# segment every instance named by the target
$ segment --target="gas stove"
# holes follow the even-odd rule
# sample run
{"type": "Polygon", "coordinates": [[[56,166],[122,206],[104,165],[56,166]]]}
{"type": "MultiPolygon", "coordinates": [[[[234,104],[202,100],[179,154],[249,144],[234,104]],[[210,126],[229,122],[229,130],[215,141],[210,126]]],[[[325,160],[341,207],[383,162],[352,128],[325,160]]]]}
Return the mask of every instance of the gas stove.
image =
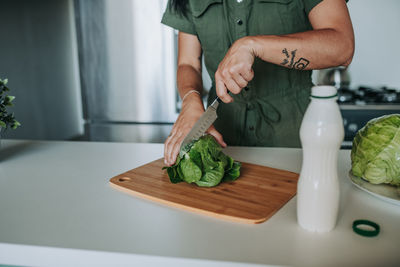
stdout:
{"type": "Polygon", "coordinates": [[[377,105],[384,104],[400,104],[400,91],[393,88],[389,88],[385,87],[375,88],[361,86],[356,89],[340,88],[338,91],[338,103],[343,104],[370,105],[379,104],[377,105]]]}
{"type": "Polygon", "coordinates": [[[400,113],[400,91],[393,88],[382,87],[376,88],[361,86],[356,89],[342,88],[338,89],[338,102],[342,114],[345,131],[345,137],[341,148],[351,148],[353,139],[358,130],[362,128],[368,121],[374,118],[389,114],[400,113]]]}

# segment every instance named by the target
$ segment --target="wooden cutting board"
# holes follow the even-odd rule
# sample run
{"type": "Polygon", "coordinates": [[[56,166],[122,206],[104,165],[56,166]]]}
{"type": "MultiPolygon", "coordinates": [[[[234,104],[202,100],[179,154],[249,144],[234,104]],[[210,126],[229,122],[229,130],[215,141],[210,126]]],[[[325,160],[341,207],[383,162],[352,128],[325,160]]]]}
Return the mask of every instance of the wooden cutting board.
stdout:
{"type": "Polygon", "coordinates": [[[188,184],[184,182],[176,184],[171,183],[167,174],[162,168],[164,165],[162,158],[152,162],[116,176],[110,179],[111,185],[125,192],[160,203],[186,210],[232,221],[246,223],[260,223],[268,219],[295,195],[297,188],[298,174],[283,170],[247,163],[242,163],[241,171],[241,175],[236,181],[227,183],[222,183],[215,187],[211,188],[207,188],[199,187],[194,184],[188,184]]]}

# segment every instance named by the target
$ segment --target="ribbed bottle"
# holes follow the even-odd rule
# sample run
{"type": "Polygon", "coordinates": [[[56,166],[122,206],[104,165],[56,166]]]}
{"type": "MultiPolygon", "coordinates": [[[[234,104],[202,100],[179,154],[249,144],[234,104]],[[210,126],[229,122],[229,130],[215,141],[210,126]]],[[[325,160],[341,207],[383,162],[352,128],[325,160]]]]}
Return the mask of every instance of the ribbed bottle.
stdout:
{"type": "Polygon", "coordinates": [[[297,216],[299,225],[309,231],[324,232],[330,231],[335,227],[339,205],[339,185],[337,171],[337,164],[338,154],[344,135],[343,123],[339,107],[337,103],[337,91],[335,87],[331,86],[316,86],[312,88],[311,101],[305,113],[300,130],[300,136],[303,152],[303,162],[297,189],[297,216]]]}

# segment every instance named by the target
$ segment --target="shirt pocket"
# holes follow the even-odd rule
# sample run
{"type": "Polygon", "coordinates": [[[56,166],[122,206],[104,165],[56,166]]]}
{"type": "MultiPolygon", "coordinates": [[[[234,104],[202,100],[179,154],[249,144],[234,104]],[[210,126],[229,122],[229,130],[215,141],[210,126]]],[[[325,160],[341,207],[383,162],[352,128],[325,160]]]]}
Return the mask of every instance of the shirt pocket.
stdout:
{"type": "Polygon", "coordinates": [[[250,35],[276,35],[287,34],[307,30],[309,24],[304,11],[298,3],[298,1],[290,0],[256,0],[253,10],[251,19],[254,32],[250,32],[250,35]]]}

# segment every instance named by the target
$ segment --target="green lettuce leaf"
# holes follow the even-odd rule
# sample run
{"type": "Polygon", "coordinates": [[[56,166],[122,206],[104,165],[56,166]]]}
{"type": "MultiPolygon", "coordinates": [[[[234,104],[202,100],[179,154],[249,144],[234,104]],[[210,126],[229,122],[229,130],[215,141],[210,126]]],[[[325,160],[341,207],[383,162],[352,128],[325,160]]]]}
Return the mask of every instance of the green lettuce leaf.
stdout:
{"type": "Polygon", "coordinates": [[[232,158],[224,154],[221,147],[211,135],[205,135],[185,147],[182,151],[184,152],[182,157],[178,156],[176,163],[170,167],[164,167],[167,171],[169,177],[172,183],[176,183],[184,181],[188,183],[194,183],[202,187],[212,187],[217,185],[222,181],[235,181],[240,175],[240,169],[241,165],[239,162],[235,162],[232,158]]]}
{"type": "Polygon", "coordinates": [[[181,175],[183,175],[183,177],[179,177],[188,183],[191,183],[196,182],[200,180],[202,176],[202,172],[200,168],[196,164],[193,160],[191,160],[189,156],[188,156],[181,160],[180,165],[181,175]]]}
{"type": "Polygon", "coordinates": [[[218,185],[221,181],[224,175],[224,170],[223,163],[221,162],[217,162],[218,166],[215,168],[211,170],[210,170],[203,175],[200,180],[195,183],[198,185],[204,187],[212,187],[218,185]]]}
{"type": "Polygon", "coordinates": [[[232,167],[226,171],[224,177],[223,176],[223,181],[233,181],[237,179],[240,175],[240,170],[241,164],[238,162],[234,162],[232,167]]]}

